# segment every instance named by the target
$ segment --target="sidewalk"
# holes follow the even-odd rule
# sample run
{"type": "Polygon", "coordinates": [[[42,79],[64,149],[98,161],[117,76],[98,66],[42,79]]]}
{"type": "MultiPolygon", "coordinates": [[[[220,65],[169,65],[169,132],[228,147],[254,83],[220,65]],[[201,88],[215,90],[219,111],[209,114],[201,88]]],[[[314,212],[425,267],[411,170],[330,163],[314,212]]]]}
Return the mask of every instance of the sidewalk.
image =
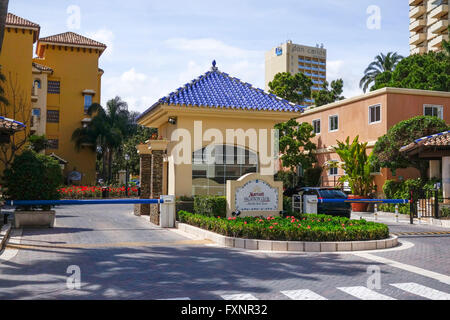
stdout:
{"type": "MultiPolygon", "coordinates": [[[[398,217],[398,222],[395,213],[386,212],[378,211],[377,216],[372,212],[352,212],[351,219],[358,219],[362,218],[368,221],[388,222],[392,222],[405,223],[410,224],[410,219],[409,215],[399,214],[398,217]]],[[[427,225],[438,226],[446,228],[450,228],[450,220],[441,220],[433,218],[421,218],[420,220],[414,217],[414,224],[420,225],[427,225]]]]}

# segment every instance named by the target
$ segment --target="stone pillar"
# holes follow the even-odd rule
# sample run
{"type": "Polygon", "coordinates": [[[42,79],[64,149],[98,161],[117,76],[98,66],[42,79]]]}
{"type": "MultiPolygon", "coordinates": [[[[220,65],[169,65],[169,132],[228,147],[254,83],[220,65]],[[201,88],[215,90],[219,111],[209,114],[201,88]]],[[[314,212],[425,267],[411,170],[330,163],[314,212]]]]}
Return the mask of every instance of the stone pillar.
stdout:
{"type": "Polygon", "coordinates": [[[450,157],[443,157],[442,160],[442,176],[443,187],[442,185],[443,191],[444,203],[448,204],[449,203],[450,203],[449,197],[450,199],[450,157]]]}
{"type": "MultiPolygon", "coordinates": [[[[152,155],[148,144],[137,145],[138,152],[140,156],[140,184],[141,192],[140,199],[151,199],[151,181],[152,159],[152,155]]],[[[135,215],[139,216],[142,215],[150,215],[150,204],[135,204],[134,211],[135,215]]]]}
{"type": "Polygon", "coordinates": [[[436,178],[439,179],[441,178],[440,165],[440,161],[438,160],[430,160],[429,163],[430,163],[429,176],[430,179],[436,178]]]}
{"type": "MultiPolygon", "coordinates": [[[[164,157],[169,141],[165,140],[149,140],[148,143],[150,147],[152,153],[151,176],[151,185],[150,194],[152,199],[159,199],[162,194],[163,196],[163,183],[164,161],[164,157]]],[[[150,220],[153,224],[160,225],[160,219],[159,204],[151,204],[150,207],[150,220]]]]}

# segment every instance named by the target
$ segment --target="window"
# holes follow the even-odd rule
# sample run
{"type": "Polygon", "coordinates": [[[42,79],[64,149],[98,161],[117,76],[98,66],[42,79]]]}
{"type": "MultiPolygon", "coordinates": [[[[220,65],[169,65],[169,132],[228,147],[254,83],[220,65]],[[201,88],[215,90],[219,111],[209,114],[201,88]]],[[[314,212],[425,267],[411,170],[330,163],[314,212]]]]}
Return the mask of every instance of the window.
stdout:
{"type": "Polygon", "coordinates": [[[48,139],[47,147],[48,149],[52,149],[57,150],[59,147],[59,140],[57,139],[48,139]]]}
{"type": "Polygon", "coordinates": [[[47,110],[47,122],[50,123],[59,123],[59,110],[47,110]]]}
{"type": "Polygon", "coordinates": [[[92,95],[85,95],[84,98],[84,111],[86,114],[89,108],[92,104],[92,99],[93,99],[92,95]]]}
{"type": "Polygon", "coordinates": [[[48,81],[48,93],[51,94],[59,94],[60,92],[60,82],[58,81],[48,81]]]}
{"type": "Polygon", "coordinates": [[[329,117],[329,131],[332,132],[338,131],[339,127],[339,119],[338,115],[334,115],[329,117]]]}
{"type": "Polygon", "coordinates": [[[41,89],[41,84],[40,80],[36,79],[33,84],[33,87],[39,89],[41,89]]]}
{"type": "Polygon", "coordinates": [[[241,147],[221,145],[217,145],[210,148],[203,148],[193,153],[192,176],[192,190],[193,196],[198,195],[226,195],[226,180],[236,180],[245,174],[258,172],[258,164],[257,154],[241,147]]]}
{"type": "Polygon", "coordinates": [[[329,169],[329,171],[328,175],[331,176],[336,176],[338,175],[338,171],[337,162],[339,161],[330,161],[335,164],[335,166],[331,166],[329,169]]]}
{"type": "Polygon", "coordinates": [[[369,124],[373,124],[381,122],[381,105],[375,105],[369,107],[369,124]]]}
{"type": "Polygon", "coordinates": [[[320,119],[316,119],[318,120],[313,120],[312,123],[314,129],[314,133],[316,134],[320,134],[321,132],[321,123],[320,119]]]}
{"type": "Polygon", "coordinates": [[[443,119],[443,106],[441,105],[437,105],[425,104],[424,107],[424,115],[427,116],[433,116],[443,119]]]}

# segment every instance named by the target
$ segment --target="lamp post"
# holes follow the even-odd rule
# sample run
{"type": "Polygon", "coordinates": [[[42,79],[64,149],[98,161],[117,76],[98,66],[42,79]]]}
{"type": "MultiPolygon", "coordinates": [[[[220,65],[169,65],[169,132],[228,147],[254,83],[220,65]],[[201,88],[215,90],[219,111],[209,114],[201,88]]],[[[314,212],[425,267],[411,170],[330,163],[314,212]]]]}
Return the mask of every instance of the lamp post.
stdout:
{"type": "Polygon", "coordinates": [[[130,159],[130,158],[129,154],[125,154],[126,168],[126,182],[125,187],[126,197],[128,197],[128,184],[129,174],[128,163],[130,159]]]}

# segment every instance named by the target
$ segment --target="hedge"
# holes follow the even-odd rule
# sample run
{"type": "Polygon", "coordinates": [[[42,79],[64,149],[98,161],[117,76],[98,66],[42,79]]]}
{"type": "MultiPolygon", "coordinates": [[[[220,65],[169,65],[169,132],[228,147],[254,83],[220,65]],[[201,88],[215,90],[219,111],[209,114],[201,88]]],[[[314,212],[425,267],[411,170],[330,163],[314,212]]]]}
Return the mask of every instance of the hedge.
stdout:
{"type": "Polygon", "coordinates": [[[226,197],[222,196],[194,196],[194,212],[197,214],[207,216],[215,216],[226,217],[227,207],[227,202],[226,197]]]}
{"type": "Polygon", "coordinates": [[[312,215],[290,216],[286,218],[276,217],[262,218],[258,217],[234,218],[209,217],[202,215],[194,214],[184,211],[180,211],[178,215],[180,222],[195,226],[210,231],[226,236],[238,238],[265,240],[290,241],[332,242],[337,241],[360,241],[385,239],[389,238],[389,229],[386,225],[362,220],[352,220],[341,217],[334,217],[326,215],[312,215]]]}

